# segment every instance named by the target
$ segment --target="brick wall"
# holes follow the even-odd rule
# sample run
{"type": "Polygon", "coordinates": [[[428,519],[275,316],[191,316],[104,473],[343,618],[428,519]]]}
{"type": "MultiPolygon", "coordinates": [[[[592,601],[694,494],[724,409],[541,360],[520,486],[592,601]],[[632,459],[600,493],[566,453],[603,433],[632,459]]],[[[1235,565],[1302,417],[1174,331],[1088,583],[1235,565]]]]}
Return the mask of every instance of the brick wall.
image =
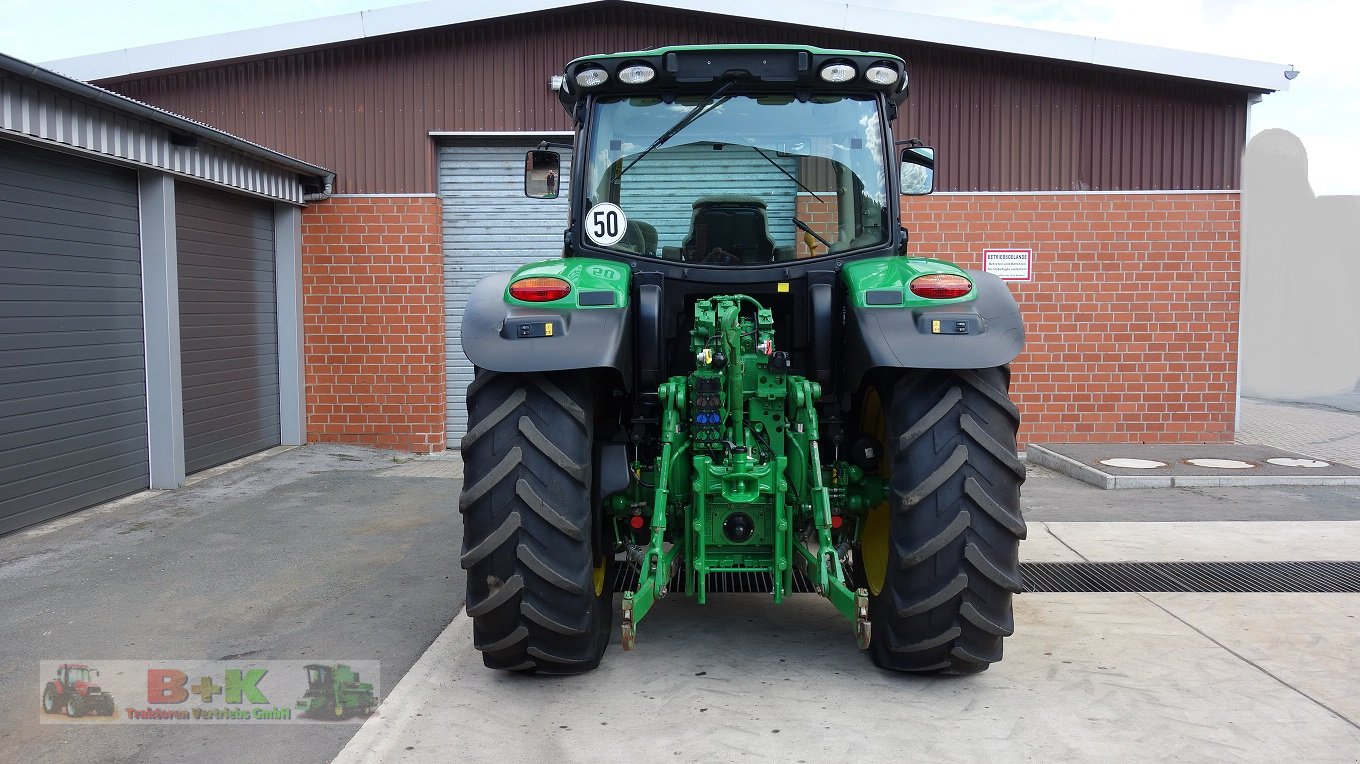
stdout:
{"type": "Polygon", "coordinates": [[[438,198],[344,197],[313,204],[304,211],[302,238],[307,426],[309,442],[343,442],[423,453],[445,450],[446,432],[442,251],[440,205],[438,198]]]}
{"type": "Polygon", "coordinates": [[[1022,410],[1021,443],[1067,441],[1094,442],[1231,442],[1234,427],[1240,270],[1240,207],[1237,193],[1107,194],[984,196],[944,194],[903,200],[904,223],[911,232],[913,256],[939,257],[969,268],[981,268],[984,248],[1033,248],[1033,281],[1011,283],[1025,319],[1028,339],[1025,351],[1013,365],[1013,395],[1022,410]]]}
{"type": "MultiPolygon", "coordinates": [[[[1240,259],[1240,206],[1236,193],[1195,194],[941,195],[903,200],[904,222],[912,232],[912,253],[980,269],[985,248],[1033,248],[1033,281],[1012,284],[1026,322],[1029,342],[1015,363],[1013,394],[1023,413],[1021,443],[1063,440],[1097,442],[1228,442],[1232,439],[1236,381],[1240,259]]],[[[340,441],[417,452],[444,450],[446,425],[442,262],[439,201],[434,198],[335,198],[309,207],[303,217],[303,238],[308,434],[312,442],[340,441]]]]}
{"type": "MultiPolygon", "coordinates": [[[[819,193],[820,199],[808,193],[799,193],[797,197],[797,217],[820,236],[828,242],[833,244],[839,239],[839,224],[838,201],[834,191],[819,193]]],[[[815,247],[815,254],[826,254],[826,247],[800,231],[795,234],[797,258],[811,257],[814,253],[808,247],[815,247]]]]}

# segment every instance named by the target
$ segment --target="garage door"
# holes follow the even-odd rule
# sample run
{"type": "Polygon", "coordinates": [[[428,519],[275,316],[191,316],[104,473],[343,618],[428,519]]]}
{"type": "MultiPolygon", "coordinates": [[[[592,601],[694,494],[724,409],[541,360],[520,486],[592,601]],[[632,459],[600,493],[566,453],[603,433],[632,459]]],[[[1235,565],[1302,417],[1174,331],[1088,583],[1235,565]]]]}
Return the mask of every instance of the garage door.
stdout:
{"type": "MultiPolygon", "coordinates": [[[[448,384],[448,435],[450,445],[456,448],[466,429],[465,391],[472,378],[473,368],[461,350],[461,322],[468,295],[479,279],[494,272],[511,270],[524,263],[561,256],[562,236],[567,223],[567,184],[562,183],[558,200],[527,199],[523,193],[524,153],[538,145],[537,139],[511,144],[442,146],[439,161],[440,193],[442,197],[447,380],[448,384]]],[[[563,152],[561,178],[569,178],[569,153],[563,152]]]]}
{"type": "Polygon", "coordinates": [[[279,386],[273,210],[269,203],[180,183],[176,190],[176,201],[185,459],[186,473],[202,470],[280,444],[279,386]]]}
{"type": "Polygon", "coordinates": [[[621,191],[619,203],[631,219],[645,220],[654,226],[661,246],[679,246],[691,235],[692,213],[690,201],[717,193],[759,197],[766,202],[767,231],[775,242],[785,243],[795,241],[796,186],[792,178],[800,174],[796,158],[777,156],[764,157],[753,151],[728,150],[726,160],[719,164],[712,161],[713,144],[699,143],[659,149],[629,172],[630,184],[621,191]],[[706,168],[705,172],[697,172],[695,168],[706,168]]]}
{"type": "Polygon", "coordinates": [[[143,322],[136,175],[128,170],[0,141],[0,413],[0,534],[145,488],[149,485],[143,322]]]}

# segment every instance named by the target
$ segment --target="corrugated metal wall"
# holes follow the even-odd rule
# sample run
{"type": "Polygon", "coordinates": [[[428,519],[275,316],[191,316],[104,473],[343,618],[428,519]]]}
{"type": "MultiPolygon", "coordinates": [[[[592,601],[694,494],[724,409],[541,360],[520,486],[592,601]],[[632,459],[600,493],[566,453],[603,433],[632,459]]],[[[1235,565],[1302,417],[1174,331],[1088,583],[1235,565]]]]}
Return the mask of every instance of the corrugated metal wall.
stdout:
{"type": "Polygon", "coordinates": [[[436,188],[433,131],[544,131],[571,127],[546,82],[569,60],[579,55],[687,43],[778,42],[887,50],[909,60],[913,96],[898,127],[898,137],[918,137],[941,148],[941,191],[1237,189],[1245,134],[1246,92],[1235,88],[876,38],[647,7],[602,4],[409,34],[169,74],[101,81],[105,86],[338,171],[341,193],[428,193],[436,188]]]}
{"type": "MultiPolygon", "coordinates": [[[[460,142],[443,146],[439,151],[440,194],[443,200],[444,271],[448,434],[450,446],[455,448],[466,430],[466,390],[473,377],[473,366],[463,353],[461,339],[462,317],[472,288],[489,274],[516,269],[519,265],[560,255],[562,250],[562,231],[566,228],[568,183],[561,183],[557,200],[526,199],[523,192],[524,154],[538,142],[528,139],[517,142],[499,141],[460,142]]],[[[561,179],[570,178],[570,155],[562,155],[561,179]]]]}
{"type": "Polygon", "coordinates": [[[109,105],[94,103],[7,73],[0,72],[0,134],[8,133],[17,138],[135,165],[186,175],[251,193],[296,204],[302,203],[302,189],[295,172],[275,166],[231,148],[205,141],[193,148],[174,145],[169,129],[160,124],[133,118],[109,105]]]}

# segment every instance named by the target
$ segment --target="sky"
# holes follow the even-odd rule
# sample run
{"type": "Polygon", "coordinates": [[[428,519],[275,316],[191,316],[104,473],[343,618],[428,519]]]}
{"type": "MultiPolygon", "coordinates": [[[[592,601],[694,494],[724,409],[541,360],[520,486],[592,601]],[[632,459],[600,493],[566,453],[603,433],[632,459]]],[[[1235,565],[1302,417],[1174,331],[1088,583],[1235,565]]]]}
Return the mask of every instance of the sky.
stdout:
{"type": "MultiPolygon", "coordinates": [[[[1286,91],[1268,95],[1251,110],[1251,132],[1280,127],[1298,135],[1308,151],[1311,183],[1316,194],[1360,194],[1360,67],[1355,62],[1355,31],[1360,12],[1352,0],[1165,0],[923,0],[853,0],[856,4],[1061,32],[1292,65],[1301,72],[1286,91]]],[[[195,0],[4,0],[0,16],[0,52],[35,63],[87,54],[403,4],[410,0],[195,0]]]]}

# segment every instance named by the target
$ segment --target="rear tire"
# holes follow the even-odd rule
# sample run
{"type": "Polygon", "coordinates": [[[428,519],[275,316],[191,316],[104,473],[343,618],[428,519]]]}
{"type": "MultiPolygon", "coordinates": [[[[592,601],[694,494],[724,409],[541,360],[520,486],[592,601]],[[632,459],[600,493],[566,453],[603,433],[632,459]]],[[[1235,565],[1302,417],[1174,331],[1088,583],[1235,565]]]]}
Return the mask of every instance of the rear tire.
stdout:
{"type": "Polygon", "coordinates": [[[608,558],[593,548],[592,445],[595,420],[594,393],[590,377],[584,372],[506,374],[480,371],[468,392],[469,429],[461,444],[466,476],[459,507],[464,516],[463,568],[468,569],[466,607],[474,625],[474,643],[489,668],[553,674],[573,674],[595,669],[607,645],[612,622],[612,589],[606,585],[608,558]]]}
{"type": "Polygon", "coordinates": [[[878,388],[884,407],[885,461],[890,473],[884,550],[870,551],[864,560],[879,559],[878,573],[865,576],[870,585],[871,655],[878,666],[895,671],[976,674],[1002,658],[1002,639],[1014,633],[1012,595],[1021,592],[1018,550],[1025,533],[1018,492],[1026,471],[1015,450],[1020,414],[1009,398],[1009,368],[999,367],[979,370],[909,372],[878,388]]]}

